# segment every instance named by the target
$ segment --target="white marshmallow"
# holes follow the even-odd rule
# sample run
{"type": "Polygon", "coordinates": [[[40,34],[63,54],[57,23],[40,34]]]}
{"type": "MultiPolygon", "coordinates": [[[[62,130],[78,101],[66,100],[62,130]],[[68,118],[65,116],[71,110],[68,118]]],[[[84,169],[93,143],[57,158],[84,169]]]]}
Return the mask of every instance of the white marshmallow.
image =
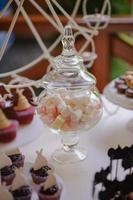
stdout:
{"type": "Polygon", "coordinates": [[[82,110],[78,109],[79,110],[73,111],[71,113],[71,119],[74,123],[74,120],[76,122],[80,120],[82,116],[83,113],[82,110]]]}
{"type": "Polygon", "coordinates": [[[48,102],[50,97],[48,96],[44,96],[46,97],[42,97],[41,100],[41,104],[46,106],[47,102],[48,102]]]}
{"type": "Polygon", "coordinates": [[[62,100],[63,101],[59,104],[58,105],[57,107],[59,111],[60,112],[66,109],[67,107],[66,103],[62,100]]]}
{"type": "Polygon", "coordinates": [[[91,114],[92,113],[94,108],[93,109],[93,105],[90,104],[86,107],[85,112],[87,114],[91,114]]]}
{"type": "Polygon", "coordinates": [[[61,103],[62,103],[63,100],[62,99],[60,95],[58,94],[55,95],[51,97],[51,98],[54,104],[57,105],[61,103]]]}
{"type": "Polygon", "coordinates": [[[72,112],[72,110],[70,106],[65,106],[67,107],[63,107],[65,108],[60,111],[60,112],[64,119],[65,118],[66,118],[70,116],[72,112]]]}
{"type": "Polygon", "coordinates": [[[55,105],[52,104],[46,107],[46,112],[47,110],[48,115],[54,111],[55,109],[55,105]]]}
{"type": "Polygon", "coordinates": [[[82,115],[81,122],[84,122],[82,123],[86,122],[85,123],[88,122],[90,118],[90,115],[87,113],[86,113],[82,115]]]}

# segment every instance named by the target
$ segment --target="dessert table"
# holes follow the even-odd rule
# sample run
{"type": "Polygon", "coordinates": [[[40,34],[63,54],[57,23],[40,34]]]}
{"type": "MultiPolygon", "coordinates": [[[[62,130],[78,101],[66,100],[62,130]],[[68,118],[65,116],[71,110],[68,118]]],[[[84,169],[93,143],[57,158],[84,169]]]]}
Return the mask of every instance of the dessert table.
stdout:
{"type": "MultiPolygon", "coordinates": [[[[109,159],[107,155],[107,150],[111,147],[117,147],[118,145],[125,146],[130,146],[133,142],[133,133],[128,130],[126,126],[128,121],[133,117],[133,111],[128,110],[120,108],[117,113],[117,114],[109,116],[104,110],[103,119],[98,123],[96,127],[91,130],[87,131],[86,130],[87,134],[83,133],[80,135],[81,139],[80,140],[80,144],[88,149],[88,155],[87,159],[82,162],[68,165],[64,165],[58,164],[50,158],[52,153],[55,149],[59,148],[60,144],[60,136],[55,134],[51,133],[48,128],[44,127],[44,134],[41,134],[37,140],[25,146],[21,147],[21,151],[26,155],[27,162],[33,162],[35,158],[35,151],[39,149],[43,148],[46,156],[50,161],[54,167],[56,174],[60,176],[63,182],[64,190],[63,195],[61,200],[91,200],[92,188],[92,183],[94,175],[96,171],[100,171],[101,167],[106,167],[109,163],[109,159]]],[[[112,111],[116,109],[116,106],[112,104],[103,97],[103,101],[107,108],[112,111]]]]}

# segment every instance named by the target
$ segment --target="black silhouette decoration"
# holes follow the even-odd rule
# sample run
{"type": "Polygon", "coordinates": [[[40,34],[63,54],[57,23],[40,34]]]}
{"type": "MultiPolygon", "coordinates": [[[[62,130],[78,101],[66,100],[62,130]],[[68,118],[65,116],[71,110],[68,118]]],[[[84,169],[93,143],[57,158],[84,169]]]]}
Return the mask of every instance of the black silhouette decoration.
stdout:
{"type": "Polygon", "coordinates": [[[102,167],[101,171],[96,173],[94,178],[93,187],[93,199],[94,199],[96,192],[98,183],[99,184],[101,184],[101,189],[98,193],[97,199],[102,200],[133,200],[133,170],[132,172],[133,164],[133,144],[131,147],[127,147],[121,148],[119,145],[115,150],[114,148],[110,148],[108,151],[108,155],[110,159],[110,165],[104,170],[102,167]],[[118,172],[121,166],[122,167],[125,171],[125,176],[122,181],[119,180],[118,173],[118,172]],[[112,178],[112,171],[113,171],[115,170],[115,178],[112,178]],[[129,170],[129,174],[127,175],[126,169],[127,170],[129,170]],[[115,160],[116,166],[113,165],[114,160],[115,160]]]}

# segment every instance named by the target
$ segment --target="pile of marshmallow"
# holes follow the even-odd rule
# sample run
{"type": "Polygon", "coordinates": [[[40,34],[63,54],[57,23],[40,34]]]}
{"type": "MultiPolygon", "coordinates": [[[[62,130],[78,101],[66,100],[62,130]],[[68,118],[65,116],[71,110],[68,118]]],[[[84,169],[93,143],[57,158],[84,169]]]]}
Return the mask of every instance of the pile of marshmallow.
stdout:
{"type": "Polygon", "coordinates": [[[76,131],[83,128],[84,127],[98,115],[101,111],[101,104],[98,98],[94,95],[94,97],[90,98],[90,94],[88,93],[83,93],[77,94],[73,92],[70,92],[64,89],[59,89],[55,91],[57,92],[52,94],[52,93],[46,95],[46,96],[42,97],[38,107],[38,112],[41,117],[42,121],[48,126],[53,129],[63,131],[63,132],[70,131],[76,131]]]}

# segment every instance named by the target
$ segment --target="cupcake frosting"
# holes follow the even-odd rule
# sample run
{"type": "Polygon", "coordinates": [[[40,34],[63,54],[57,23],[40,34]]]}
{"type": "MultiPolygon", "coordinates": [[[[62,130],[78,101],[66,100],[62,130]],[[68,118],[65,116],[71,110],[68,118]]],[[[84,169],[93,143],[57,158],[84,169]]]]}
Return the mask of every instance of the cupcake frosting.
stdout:
{"type": "Polygon", "coordinates": [[[43,155],[43,150],[41,149],[42,150],[35,152],[37,153],[37,157],[33,166],[33,169],[36,170],[37,170],[47,165],[48,165],[48,161],[47,160],[43,155]]]}
{"type": "Polygon", "coordinates": [[[21,154],[20,150],[18,149],[20,148],[16,148],[6,151],[6,155],[11,156],[12,155],[21,154]]]}
{"type": "Polygon", "coordinates": [[[17,107],[16,105],[15,110],[18,110],[19,111],[27,109],[31,107],[31,106],[26,98],[22,93],[18,93],[18,98],[17,107]]]}
{"type": "Polygon", "coordinates": [[[13,200],[13,198],[11,194],[7,189],[5,186],[6,185],[1,185],[0,183],[0,198],[3,200],[13,200]]]}
{"type": "Polygon", "coordinates": [[[11,187],[12,191],[14,191],[22,187],[23,186],[28,185],[27,180],[23,173],[22,172],[23,169],[21,167],[20,169],[16,169],[15,173],[16,171],[16,175],[12,183],[11,187]]]}
{"type": "Polygon", "coordinates": [[[0,169],[4,168],[5,167],[13,165],[12,164],[12,162],[10,158],[4,153],[0,153],[0,169]]]}
{"type": "Polygon", "coordinates": [[[44,188],[44,190],[46,190],[57,184],[56,177],[52,174],[50,174],[47,179],[43,186],[44,188]]]}
{"type": "Polygon", "coordinates": [[[3,129],[9,127],[11,125],[11,121],[7,119],[5,115],[1,109],[0,110],[0,129],[3,129]]]}

